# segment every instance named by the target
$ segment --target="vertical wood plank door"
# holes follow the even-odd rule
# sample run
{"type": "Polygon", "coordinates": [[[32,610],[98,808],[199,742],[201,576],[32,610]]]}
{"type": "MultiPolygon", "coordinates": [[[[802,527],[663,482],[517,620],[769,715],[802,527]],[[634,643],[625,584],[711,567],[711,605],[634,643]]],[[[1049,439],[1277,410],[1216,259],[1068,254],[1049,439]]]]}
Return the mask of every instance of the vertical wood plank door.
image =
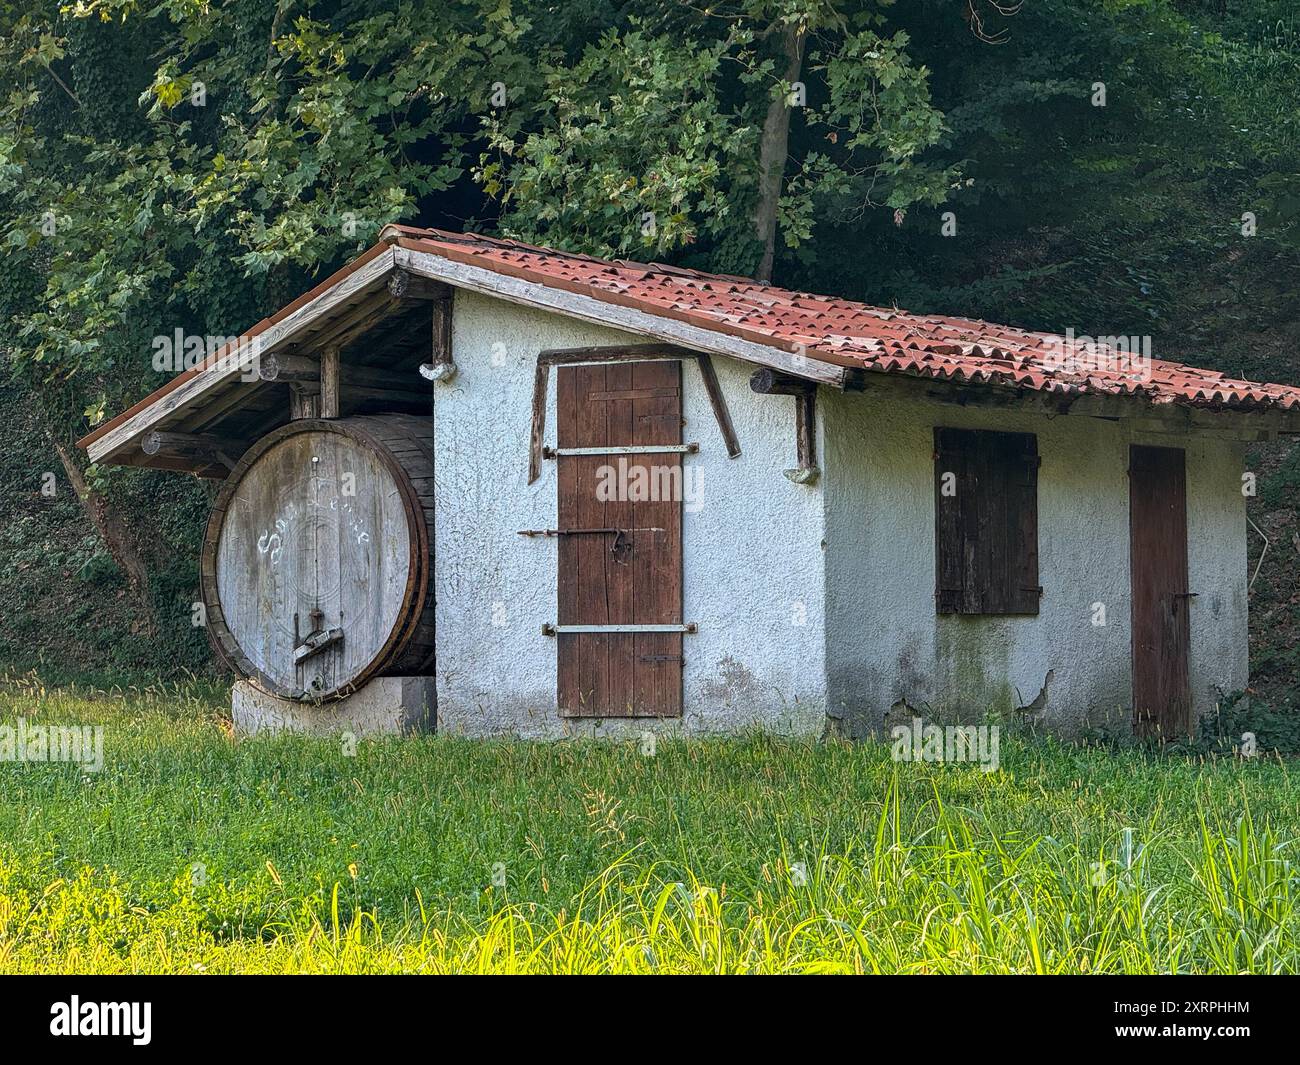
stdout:
{"type": "Polygon", "coordinates": [[[1183,449],[1132,445],[1130,451],[1130,557],[1132,609],[1132,682],[1134,731],[1139,735],[1172,739],[1192,733],[1188,656],[1190,642],[1185,457],[1183,449]]]}
{"type": "MultiPolygon", "coordinates": [[[[682,623],[682,457],[680,453],[558,455],[558,625],[637,625],[682,623]]],[[[558,633],[558,709],[566,717],[674,717],[682,714],[683,639],[681,633],[639,632],[579,633],[558,633]]],[[[681,445],[681,364],[676,360],[562,366],[557,369],[557,445],[558,449],[681,445]]]]}

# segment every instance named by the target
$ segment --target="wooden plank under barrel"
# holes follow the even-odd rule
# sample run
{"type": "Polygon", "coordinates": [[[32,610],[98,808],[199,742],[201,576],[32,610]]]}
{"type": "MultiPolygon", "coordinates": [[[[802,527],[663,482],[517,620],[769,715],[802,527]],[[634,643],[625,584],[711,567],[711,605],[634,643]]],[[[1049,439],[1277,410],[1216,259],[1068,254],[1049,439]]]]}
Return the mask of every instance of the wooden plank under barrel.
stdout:
{"type": "Polygon", "coordinates": [[[406,415],[386,415],[335,420],[304,419],[292,422],[257,442],[234,468],[215,504],[202,547],[201,581],[210,634],[220,655],[234,670],[270,694],[304,701],[345,697],[374,676],[431,674],[434,654],[434,596],[431,552],[434,496],[431,418],[406,415]]]}

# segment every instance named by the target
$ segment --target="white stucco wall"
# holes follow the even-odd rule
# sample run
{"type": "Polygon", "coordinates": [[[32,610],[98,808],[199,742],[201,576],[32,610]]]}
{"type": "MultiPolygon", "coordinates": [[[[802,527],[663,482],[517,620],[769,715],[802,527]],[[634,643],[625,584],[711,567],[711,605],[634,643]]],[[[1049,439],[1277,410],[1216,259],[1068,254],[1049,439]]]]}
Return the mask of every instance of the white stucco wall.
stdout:
{"type": "MultiPolygon", "coordinates": [[[[453,353],[460,372],[451,382],[435,386],[437,657],[438,729],[456,734],[552,736],[579,729],[615,732],[648,728],[647,721],[563,722],[556,708],[556,641],[541,634],[542,624],[556,621],[557,548],[554,539],[520,537],[517,530],[557,526],[556,462],[545,460],[538,483],[526,485],[533,381],[537,352],[549,348],[644,342],[642,338],[459,290],[453,305],[453,353]]],[[[684,636],[684,719],[664,725],[697,733],[749,727],[820,734],[825,722],[824,518],[821,489],[793,484],[781,472],[795,464],[792,398],[755,396],[747,385],[753,367],[724,359],[714,359],[744,453],[729,460],[695,365],[683,365],[684,440],[702,446],[684,462],[703,473],[703,506],[683,515],[684,620],[698,623],[699,633],[684,636]]],[[[547,444],[555,444],[555,372],[548,388],[547,444]]]]}
{"type": "MultiPolygon", "coordinates": [[[[460,290],[454,299],[453,350],[460,374],[435,389],[438,728],[450,733],[543,737],[590,731],[615,735],[654,726],[703,733],[752,727],[819,735],[828,724],[847,735],[864,735],[895,715],[967,719],[1018,711],[1061,732],[1107,722],[1125,727],[1130,699],[1128,448],[1131,442],[1186,448],[1191,619],[1190,681],[1197,714],[1211,709],[1217,693],[1246,685],[1246,514],[1240,490],[1243,446],[1230,440],[1135,434],[1121,423],[1079,416],[1052,417],[1014,408],[986,409],[938,403],[911,382],[876,383],[863,394],[819,393],[819,484],[796,486],[781,475],[794,464],[793,399],[753,395],[748,386],[751,365],[714,359],[744,453],[729,460],[695,365],[683,365],[685,439],[702,446],[684,462],[703,473],[703,506],[683,520],[684,617],[700,630],[684,637],[684,718],[679,722],[560,720],[556,705],[556,644],[540,627],[556,619],[557,546],[555,540],[521,538],[518,529],[556,527],[556,463],[545,460],[539,482],[526,485],[533,373],[539,349],[640,342],[642,338],[460,290]],[[934,605],[933,429],[937,425],[1036,433],[1042,462],[1039,481],[1040,614],[1035,617],[938,616],[934,605]],[[1105,604],[1106,625],[1092,625],[1095,603],[1105,604]]],[[[555,443],[555,374],[548,393],[547,444],[555,443]]]]}
{"type": "Polygon", "coordinates": [[[1234,441],[1134,434],[1120,423],[1078,416],[1049,417],[1020,410],[965,407],[922,398],[922,388],[891,385],[859,394],[822,393],[827,541],[827,647],[829,712],[846,734],[861,735],[915,711],[937,720],[1025,710],[1025,715],[1066,733],[1088,724],[1125,724],[1130,703],[1129,514],[1127,468],[1129,443],[1185,447],[1187,454],[1189,569],[1191,600],[1190,682],[1197,715],[1213,708],[1216,692],[1244,687],[1247,671],[1245,505],[1241,494],[1242,446],[1234,441]],[[1041,461],[1038,496],[1040,613],[1033,617],[974,617],[936,614],[934,599],[933,427],[938,426],[1037,433],[1041,461]],[[1094,603],[1105,604],[1106,625],[1093,625],[1094,603]]]}

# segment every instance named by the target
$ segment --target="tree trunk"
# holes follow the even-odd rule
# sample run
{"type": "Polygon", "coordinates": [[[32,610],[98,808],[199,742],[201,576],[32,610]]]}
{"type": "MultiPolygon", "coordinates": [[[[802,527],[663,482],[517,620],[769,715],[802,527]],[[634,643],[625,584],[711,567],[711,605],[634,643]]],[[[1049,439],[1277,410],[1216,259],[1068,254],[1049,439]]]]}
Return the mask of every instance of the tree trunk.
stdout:
{"type": "Polygon", "coordinates": [[[97,531],[114,561],[126,576],[130,593],[142,615],[146,634],[151,635],[157,632],[157,620],[149,588],[148,571],[136,547],[134,537],[119,513],[102,495],[89,487],[78,463],[66,445],[51,435],[51,441],[72,487],[85,512],[97,531]]]}
{"type": "MultiPolygon", "coordinates": [[[[759,280],[771,281],[776,245],[778,208],[788,151],[791,105],[785,92],[771,100],[764,123],[760,144],[758,201],[754,220],[756,237],[764,248],[757,276],[759,280]]],[[[783,79],[787,85],[800,80],[805,42],[803,26],[796,23],[787,27],[782,37],[782,50],[786,63],[783,79]]]]}

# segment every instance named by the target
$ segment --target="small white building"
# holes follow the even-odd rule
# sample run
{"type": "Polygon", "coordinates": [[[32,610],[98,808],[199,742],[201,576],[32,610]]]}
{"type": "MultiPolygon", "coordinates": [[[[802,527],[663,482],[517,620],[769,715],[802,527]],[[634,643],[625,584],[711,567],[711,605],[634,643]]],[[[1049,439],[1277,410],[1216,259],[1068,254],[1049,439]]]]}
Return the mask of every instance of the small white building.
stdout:
{"type": "Polygon", "coordinates": [[[236,715],[250,729],[267,720],[411,725],[428,703],[440,732],[541,737],[666,727],[698,734],[749,730],[862,736],[901,716],[941,721],[1023,717],[1066,733],[1091,723],[1178,735],[1247,679],[1246,443],[1300,430],[1300,390],[1152,360],[1139,343],[1054,337],[976,321],[915,315],[667,266],[605,261],[484,237],[389,226],[376,248],[82,440],[93,461],[160,467],[226,479],[203,550],[204,597],[216,649],[244,677],[236,715]]]}

